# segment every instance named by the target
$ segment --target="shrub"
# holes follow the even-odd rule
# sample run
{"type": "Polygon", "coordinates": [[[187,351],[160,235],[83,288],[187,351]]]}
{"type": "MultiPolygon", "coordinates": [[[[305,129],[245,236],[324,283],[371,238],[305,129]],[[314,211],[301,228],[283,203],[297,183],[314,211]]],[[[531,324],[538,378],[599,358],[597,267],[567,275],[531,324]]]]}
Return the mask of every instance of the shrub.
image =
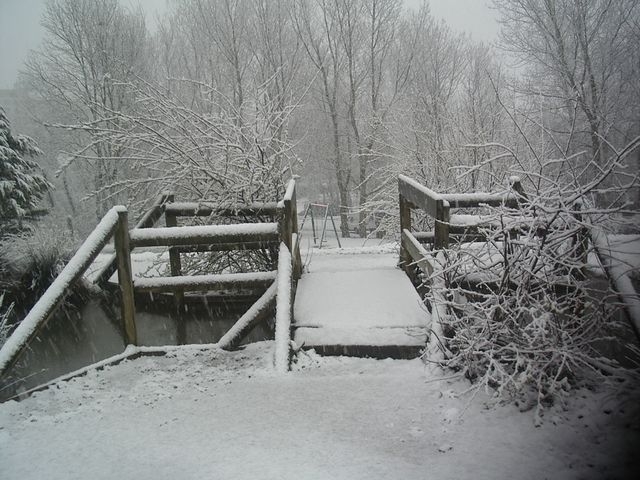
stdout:
{"type": "MultiPolygon", "coordinates": [[[[73,254],[73,246],[68,238],[61,233],[54,231],[40,229],[31,234],[19,234],[6,237],[0,245],[0,291],[4,298],[5,305],[4,310],[0,309],[9,325],[13,324],[25,316],[62,270],[73,254]]],[[[75,287],[62,306],[63,311],[75,310],[84,303],[90,294],[90,290],[87,284],[80,281],[75,287]]]]}

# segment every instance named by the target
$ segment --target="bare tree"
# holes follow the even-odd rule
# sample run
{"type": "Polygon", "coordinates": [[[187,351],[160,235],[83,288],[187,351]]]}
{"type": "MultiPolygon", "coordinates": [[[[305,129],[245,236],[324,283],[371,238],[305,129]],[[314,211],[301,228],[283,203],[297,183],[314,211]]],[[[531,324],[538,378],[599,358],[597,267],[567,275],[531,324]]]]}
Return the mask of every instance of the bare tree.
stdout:
{"type": "Polygon", "coordinates": [[[340,104],[342,96],[341,74],[345,61],[345,57],[340,41],[340,15],[338,7],[333,0],[319,0],[315,2],[308,0],[297,0],[293,15],[296,30],[307,54],[309,60],[317,71],[319,79],[322,105],[330,120],[333,152],[332,163],[339,195],[340,207],[340,228],[343,236],[349,237],[348,211],[349,207],[349,186],[351,182],[351,169],[350,160],[344,153],[344,148],[342,144],[343,128],[340,119],[340,104]]]}
{"type": "Polygon", "coordinates": [[[502,16],[504,47],[535,68],[531,71],[530,94],[541,95],[556,101],[556,108],[562,108],[565,120],[561,128],[567,133],[565,141],[573,153],[588,143],[595,166],[600,165],[632,136],[627,133],[630,129],[637,129],[637,118],[622,122],[621,113],[628,111],[626,105],[632,91],[637,90],[638,78],[627,75],[630,37],[637,36],[638,17],[640,13],[637,2],[632,0],[546,0],[542,1],[524,0],[494,0],[502,16]],[[574,122],[577,128],[571,128],[574,122]]]}
{"type": "MultiPolygon", "coordinates": [[[[30,88],[56,108],[57,117],[47,119],[50,123],[61,122],[91,123],[97,128],[113,121],[110,112],[131,109],[133,98],[122,84],[136,75],[144,75],[147,67],[147,33],[142,12],[128,12],[115,0],[97,2],[86,0],[52,0],[46,6],[42,21],[46,34],[43,44],[27,61],[24,72],[30,88]]],[[[85,130],[86,135],[78,139],[93,178],[94,189],[101,191],[103,186],[115,182],[124,166],[118,161],[125,146],[98,142],[91,130],[85,130]]],[[[100,193],[96,200],[96,214],[99,218],[107,207],[104,194],[100,193]]]]}

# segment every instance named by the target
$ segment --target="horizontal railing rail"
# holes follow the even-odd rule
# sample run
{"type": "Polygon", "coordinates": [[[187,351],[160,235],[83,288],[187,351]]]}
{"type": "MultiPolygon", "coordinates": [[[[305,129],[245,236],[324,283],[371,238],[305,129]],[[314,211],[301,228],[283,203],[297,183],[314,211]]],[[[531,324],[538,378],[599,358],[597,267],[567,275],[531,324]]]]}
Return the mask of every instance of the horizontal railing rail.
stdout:
{"type": "Polygon", "coordinates": [[[265,215],[275,216],[279,214],[281,209],[276,202],[257,202],[249,204],[241,204],[222,207],[210,202],[174,202],[169,204],[164,208],[168,214],[176,216],[210,216],[215,215],[225,217],[239,217],[265,215]]]}

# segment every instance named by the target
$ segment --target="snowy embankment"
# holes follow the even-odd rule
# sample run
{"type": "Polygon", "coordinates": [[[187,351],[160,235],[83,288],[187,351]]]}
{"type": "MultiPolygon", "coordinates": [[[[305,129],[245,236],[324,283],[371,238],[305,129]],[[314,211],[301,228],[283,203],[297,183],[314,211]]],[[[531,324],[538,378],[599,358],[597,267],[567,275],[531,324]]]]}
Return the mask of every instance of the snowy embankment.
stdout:
{"type": "Polygon", "coordinates": [[[0,470],[3,478],[38,479],[155,479],[159,478],[308,479],[376,479],[407,478],[460,479],[628,478],[632,451],[640,438],[639,423],[629,425],[631,400],[621,406],[602,394],[576,393],[569,412],[548,412],[543,426],[535,429],[530,412],[521,413],[511,406],[486,409],[483,395],[461,394],[469,385],[462,380],[438,381],[427,377],[422,361],[381,361],[339,357],[323,358],[303,353],[291,374],[275,375],[273,368],[273,342],[264,342],[237,352],[189,347],[173,348],[165,357],[145,357],[89,373],[17,403],[0,404],[0,470]]]}

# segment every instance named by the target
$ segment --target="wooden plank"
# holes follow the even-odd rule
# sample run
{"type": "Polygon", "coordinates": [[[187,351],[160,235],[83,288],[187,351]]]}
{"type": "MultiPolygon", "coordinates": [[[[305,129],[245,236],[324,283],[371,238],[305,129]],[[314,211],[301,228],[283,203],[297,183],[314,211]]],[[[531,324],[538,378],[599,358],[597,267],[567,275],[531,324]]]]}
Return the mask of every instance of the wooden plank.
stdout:
{"type": "Polygon", "coordinates": [[[436,203],[436,211],[434,233],[435,231],[434,244],[434,249],[438,250],[441,249],[445,249],[449,247],[449,229],[450,217],[449,204],[439,199],[436,203]]]}
{"type": "MultiPolygon", "coordinates": [[[[169,262],[171,275],[175,277],[182,275],[181,261],[180,252],[176,250],[176,247],[169,247],[169,262]]],[[[177,328],[177,344],[184,344],[186,337],[186,323],[182,315],[178,315],[177,328]]],[[[174,291],[174,303],[176,312],[180,313],[183,311],[184,301],[184,293],[181,291],[174,291]]],[[[165,225],[169,228],[177,228],[178,226],[177,217],[165,209],[165,225]]],[[[173,202],[175,196],[171,195],[170,202],[173,202]]]]}
{"type": "Polygon", "coordinates": [[[175,228],[135,229],[130,232],[131,243],[133,247],[154,246],[170,246],[204,244],[221,244],[253,242],[277,242],[279,238],[278,223],[250,223],[249,224],[192,226],[186,226],[175,228]]]}
{"type": "Polygon", "coordinates": [[[402,241],[403,247],[407,252],[411,258],[411,262],[419,267],[426,275],[431,276],[434,270],[433,264],[429,261],[430,254],[406,228],[402,232],[402,241]]]}
{"type": "Polygon", "coordinates": [[[217,251],[233,251],[256,250],[263,250],[275,245],[275,242],[244,242],[242,243],[217,243],[211,244],[189,245],[175,246],[171,248],[177,252],[182,253],[210,252],[217,251]]]}
{"type": "Polygon", "coordinates": [[[292,234],[297,232],[298,226],[297,221],[296,193],[294,180],[290,180],[284,197],[281,203],[284,209],[280,222],[280,238],[285,244],[290,251],[292,251],[292,234]]]}
{"type": "MultiPolygon", "coordinates": [[[[169,248],[169,256],[171,275],[174,276],[181,276],[181,268],[180,253],[173,248],[169,248]]],[[[165,212],[166,226],[169,228],[174,228],[178,227],[177,219],[175,215],[165,212]]]]}
{"type": "Polygon", "coordinates": [[[128,212],[126,210],[118,212],[118,225],[114,236],[118,271],[118,280],[121,297],[121,313],[126,344],[131,345],[137,345],[137,338],[135,320],[135,306],[133,290],[131,262],[130,253],[128,221],[128,212]]]}
{"type": "Polygon", "coordinates": [[[449,207],[449,204],[439,194],[420,184],[414,180],[404,175],[399,175],[398,180],[399,191],[400,195],[413,204],[416,208],[420,208],[434,218],[438,217],[438,209],[444,206],[449,207]]]}
{"type": "Polygon", "coordinates": [[[218,346],[225,350],[230,350],[238,346],[243,339],[258,323],[267,319],[272,315],[275,308],[277,287],[275,281],[267,290],[227,332],[218,342],[218,346]]]}
{"type": "Polygon", "coordinates": [[[430,243],[432,244],[434,242],[435,234],[433,231],[422,231],[420,232],[413,232],[412,235],[421,243],[430,243]]]}
{"type": "Polygon", "coordinates": [[[103,218],[61,272],[7,340],[0,350],[0,376],[4,375],[13,365],[21,353],[49,320],[66,296],[70,287],[84,274],[108,242],[116,228],[118,220],[118,212],[125,207],[113,207],[103,218]]]}
{"type": "MultiPolygon", "coordinates": [[[[411,205],[404,197],[401,192],[399,195],[400,221],[400,231],[401,235],[405,231],[411,231],[411,205]]],[[[400,262],[405,272],[409,273],[410,256],[403,243],[401,241],[400,256],[400,262]]]]}
{"type": "Polygon", "coordinates": [[[513,194],[499,194],[477,193],[466,193],[464,194],[439,194],[442,198],[444,200],[448,202],[451,208],[475,208],[483,206],[499,207],[503,205],[512,208],[518,208],[518,197],[513,194]]]}
{"type": "Polygon", "coordinates": [[[213,215],[225,217],[240,217],[264,215],[276,216],[281,210],[276,202],[268,202],[222,206],[214,203],[204,202],[175,202],[166,206],[165,212],[175,216],[209,216],[213,215]]]}
{"type": "Polygon", "coordinates": [[[235,291],[245,289],[256,289],[265,288],[275,281],[277,272],[271,271],[269,272],[261,272],[226,274],[217,274],[188,276],[166,277],[138,278],[134,281],[133,286],[136,292],[160,292],[213,291],[230,290],[235,291]]]}

